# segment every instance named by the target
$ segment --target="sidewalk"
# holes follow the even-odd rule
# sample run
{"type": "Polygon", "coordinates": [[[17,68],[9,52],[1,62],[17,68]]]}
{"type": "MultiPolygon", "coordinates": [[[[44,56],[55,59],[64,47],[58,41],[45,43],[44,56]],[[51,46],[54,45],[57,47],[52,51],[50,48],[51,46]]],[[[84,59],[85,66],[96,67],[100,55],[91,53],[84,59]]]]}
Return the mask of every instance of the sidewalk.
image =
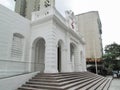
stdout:
{"type": "Polygon", "coordinates": [[[115,78],[117,79],[113,79],[110,86],[109,90],[120,90],[120,78],[115,78]]]}

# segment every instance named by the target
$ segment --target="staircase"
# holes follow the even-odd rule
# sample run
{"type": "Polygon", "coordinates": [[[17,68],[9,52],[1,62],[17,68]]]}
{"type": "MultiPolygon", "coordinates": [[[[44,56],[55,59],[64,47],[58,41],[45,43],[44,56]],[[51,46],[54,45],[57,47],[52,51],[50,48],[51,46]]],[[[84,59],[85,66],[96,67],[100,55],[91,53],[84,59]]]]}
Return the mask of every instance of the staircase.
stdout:
{"type": "Polygon", "coordinates": [[[38,74],[34,77],[28,81],[23,85],[16,90],[108,90],[109,86],[111,82],[112,78],[106,78],[102,76],[98,75],[88,72],[70,72],[66,73],[40,73],[38,74]]]}

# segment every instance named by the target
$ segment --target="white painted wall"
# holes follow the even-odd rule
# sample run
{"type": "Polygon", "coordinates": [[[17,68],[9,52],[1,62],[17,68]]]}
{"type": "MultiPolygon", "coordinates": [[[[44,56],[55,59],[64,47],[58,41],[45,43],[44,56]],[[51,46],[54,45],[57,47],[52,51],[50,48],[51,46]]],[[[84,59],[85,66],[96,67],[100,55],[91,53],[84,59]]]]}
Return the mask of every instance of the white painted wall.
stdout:
{"type": "Polygon", "coordinates": [[[32,73],[21,75],[8,78],[2,79],[0,79],[0,90],[15,90],[22,85],[27,81],[38,73],[39,72],[36,72],[32,73]]]}
{"type": "MultiPolygon", "coordinates": [[[[53,10],[48,9],[49,14],[44,14],[43,11],[39,11],[35,13],[33,13],[33,17],[34,16],[32,20],[33,20],[31,26],[32,24],[31,37],[31,42],[30,46],[31,48],[35,39],[36,40],[38,38],[44,38],[46,43],[45,46],[45,71],[43,72],[52,73],[52,72],[54,73],[58,72],[57,67],[57,61],[58,63],[57,56],[57,52],[58,42],[60,39],[63,43],[64,44],[62,49],[62,53],[64,53],[63,58],[62,56],[63,60],[60,62],[62,63],[61,67],[62,71],[60,72],[69,72],[80,71],[84,71],[84,69],[82,69],[82,67],[87,68],[81,63],[85,62],[85,59],[84,59],[80,61],[80,51],[84,52],[84,49],[80,49],[84,47],[84,43],[81,42],[82,38],[81,39],[77,33],[78,32],[72,31],[72,30],[67,24],[67,20],[60,15],[54,8],[50,8],[53,10]],[[76,46],[77,47],[81,46],[81,48],[76,48],[79,50],[77,51],[76,52],[76,70],[74,70],[72,66],[74,63],[75,62],[71,62],[70,57],[70,43],[74,43],[76,46]],[[42,16],[40,17],[38,17],[40,13],[41,12],[42,12],[42,16]],[[80,65],[82,66],[79,66],[80,65]]],[[[31,55],[30,53],[30,59],[31,62],[35,62],[34,61],[33,57],[31,60],[32,54],[32,48],[30,50],[31,55]]],[[[33,68],[35,67],[31,67],[31,69],[33,68]]],[[[47,12],[47,9],[46,10],[47,12]]]]}
{"type": "Polygon", "coordinates": [[[3,77],[5,74],[10,75],[8,74],[12,75],[12,73],[19,73],[27,71],[27,66],[28,68],[27,62],[29,55],[29,40],[30,36],[29,38],[30,30],[30,21],[24,18],[10,10],[6,8],[1,5],[0,6],[0,73],[3,77]],[[14,33],[18,33],[24,36],[24,42],[22,58],[21,60],[17,60],[15,59],[14,61],[11,57],[11,51],[13,35],[14,33]]]}
{"type": "Polygon", "coordinates": [[[84,58],[82,62],[78,61],[80,60],[79,53],[82,50],[84,53],[84,49],[82,49],[78,48],[80,44],[81,48],[83,48],[84,44],[84,42],[77,32],[72,30],[67,24],[68,23],[66,19],[60,15],[58,11],[57,12],[55,8],[48,9],[48,12],[50,12],[46,15],[47,9],[46,10],[44,13],[41,14],[44,16],[40,17],[36,16],[41,13],[39,12],[33,13],[35,19],[32,19],[34,20],[30,22],[30,21],[11,11],[7,9],[2,6],[0,6],[0,30],[0,50],[4,52],[0,52],[0,68],[1,72],[9,72],[2,75],[7,74],[8,76],[10,72],[13,72],[13,74],[21,73],[23,72],[34,71],[34,65],[33,65],[35,60],[32,57],[33,42],[38,38],[43,38],[45,41],[45,72],[49,73],[53,73],[58,72],[57,67],[57,52],[58,42],[60,39],[63,43],[64,44],[62,50],[63,54],[64,54],[62,58],[63,58],[62,63],[62,72],[73,72],[74,70],[72,67],[73,62],[70,61],[70,43],[74,43],[75,44],[78,49],[78,50],[76,53],[76,62],[77,64],[76,71],[85,71],[79,67],[80,64],[82,68],[83,67],[85,66],[81,64],[84,62],[84,58]],[[19,33],[24,36],[24,42],[23,55],[21,60],[15,60],[11,58],[11,50],[13,34],[15,33],[19,33]]]}
{"type": "Polygon", "coordinates": [[[25,38],[25,48],[27,43],[28,42],[26,42],[29,37],[30,31],[30,21],[24,18],[8,9],[0,5],[0,33],[1,31],[0,36],[0,51],[3,51],[1,52],[0,53],[0,58],[3,59],[9,59],[11,58],[10,54],[11,50],[11,45],[12,41],[13,33],[18,33],[22,34],[25,38]]]}

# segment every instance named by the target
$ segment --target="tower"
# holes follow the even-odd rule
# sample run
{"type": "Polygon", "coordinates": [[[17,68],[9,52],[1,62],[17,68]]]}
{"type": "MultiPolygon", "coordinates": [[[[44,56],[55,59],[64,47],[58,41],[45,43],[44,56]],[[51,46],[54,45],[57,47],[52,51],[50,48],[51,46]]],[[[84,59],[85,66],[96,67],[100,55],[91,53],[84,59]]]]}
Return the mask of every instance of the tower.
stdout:
{"type": "Polygon", "coordinates": [[[25,17],[29,19],[31,19],[31,13],[35,11],[39,11],[44,8],[50,7],[54,7],[55,5],[55,0],[14,0],[16,1],[15,8],[15,12],[16,12],[25,17]]]}
{"type": "Polygon", "coordinates": [[[16,12],[23,16],[25,16],[26,4],[26,0],[14,0],[16,1],[15,10],[16,12]]]}

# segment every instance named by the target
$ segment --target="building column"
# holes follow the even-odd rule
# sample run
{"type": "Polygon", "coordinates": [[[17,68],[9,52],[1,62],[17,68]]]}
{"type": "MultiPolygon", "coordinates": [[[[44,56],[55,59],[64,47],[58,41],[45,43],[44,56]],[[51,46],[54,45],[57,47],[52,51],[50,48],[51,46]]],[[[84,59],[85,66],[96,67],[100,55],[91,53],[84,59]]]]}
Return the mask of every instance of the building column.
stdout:
{"type": "Polygon", "coordinates": [[[79,46],[77,46],[74,52],[74,67],[75,65],[74,70],[77,72],[81,71],[81,65],[80,54],[80,50],[79,46]]]}
{"type": "Polygon", "coordinates": [[[67,68],[68,68],[67,65],[67,50],[64,46],[64,48],[62,48],[61,52],[62,56],[61,61],[62,59],[61,64],[61,71],[63,72],[67,72],[68,71],[67,68]]]}
{"type": "Polygon", "coordinates": [[[46,43],[45,47],[46,45],[45,50],[45,68],[44,72],[47,73],[57,73],[58,72],[57,67],[57,49],[56,42],[56,38],[54,34],[56,33],[52,32],[48,33],[51,35],[48,35],[46,43]]]}
{"type": "Polygon", "coordinates": [[[66,42],[66,50],[67,48],[66,55],[66,68],[67,66],[66,71],[69,72],[73,72],[71,59],[70,56],[70,38],[68,37],[70,37],[68,33],[67,35],[66,39],[67,37],[66,42]]]}

